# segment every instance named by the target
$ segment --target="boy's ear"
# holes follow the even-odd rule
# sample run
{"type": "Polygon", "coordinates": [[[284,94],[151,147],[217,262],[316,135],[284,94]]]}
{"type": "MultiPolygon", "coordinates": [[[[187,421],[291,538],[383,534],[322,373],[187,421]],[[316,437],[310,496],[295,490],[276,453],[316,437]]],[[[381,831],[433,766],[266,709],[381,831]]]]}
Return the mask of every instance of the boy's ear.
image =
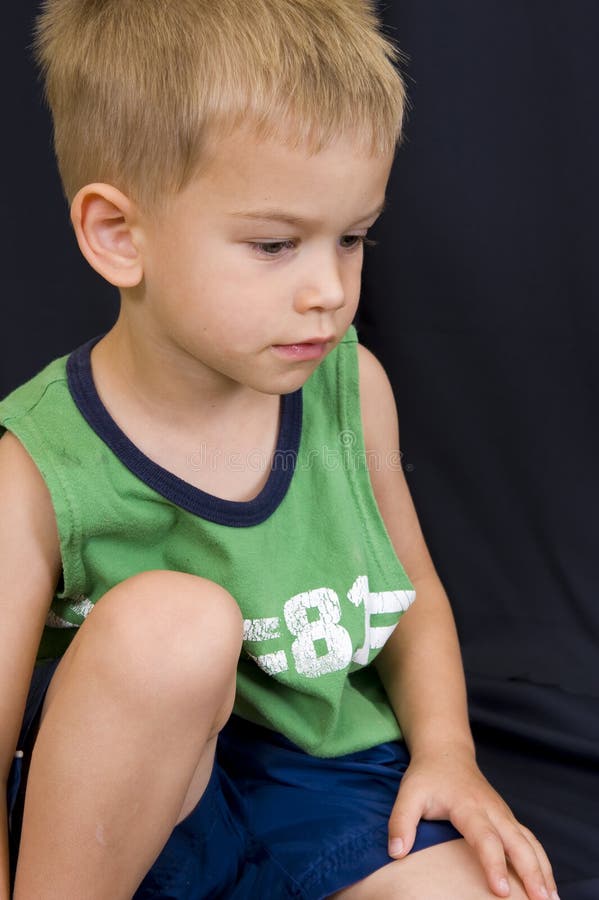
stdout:
{"type": "Polygon", "coordinates": [[[93,268],[110,283],[119,288],[131,288],[137,286],[143,278],[143,262],[136,238],[135,219],[135,206],[129,198],[116,188],[107,184],[96,183],[87,185],[78,192],[71,205],[71,218],[81,252],[93,268]]]}

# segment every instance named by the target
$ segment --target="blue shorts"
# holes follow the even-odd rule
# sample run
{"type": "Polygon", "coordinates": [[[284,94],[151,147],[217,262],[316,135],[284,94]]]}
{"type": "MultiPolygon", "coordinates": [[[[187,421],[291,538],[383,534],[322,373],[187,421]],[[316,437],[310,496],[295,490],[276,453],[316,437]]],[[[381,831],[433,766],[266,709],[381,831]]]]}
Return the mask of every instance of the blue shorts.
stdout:
{"type": "MultiPolygon", "coordinates": [[[[242,900],[271,897],[281,900],[319,900],[360,880],[391,861],[387,853],[387,822],[410,756],[402,742],[393,742],[341,757],[326,760],[310,756],[282,736],[233,716],[219,737],[215,766],[208,786],[198,806],[174,830],[159,857],[137,891],[134,900],[207,900],[212,897],[242,900]]],[[[12,862],[16,860],[27,768],[43,700],[55,666],[37,667],[29,697],[19,749],[24,755],[15,759],[9,783],[9,804],[12,862]]],[[[449,822],[420,822],[414,851],[461,836],[449,822]]]]}

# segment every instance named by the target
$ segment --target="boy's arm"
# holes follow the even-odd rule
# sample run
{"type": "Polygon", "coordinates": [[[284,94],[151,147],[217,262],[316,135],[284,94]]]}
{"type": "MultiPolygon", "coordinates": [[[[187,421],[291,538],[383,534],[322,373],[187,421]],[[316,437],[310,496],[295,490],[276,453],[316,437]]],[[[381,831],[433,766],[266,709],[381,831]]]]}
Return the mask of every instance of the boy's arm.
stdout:
{"type": "MultiPolygon", "coordinates": [[[[6,785],[16,746],[28,689],[41,634],[60,571],[61,562],[57,529],[50,495],[38,470],[20,442],[9,432],[0,439],[0,570],[2,574],[0,585],[0,789],[6,798],[6,785]]],[[[7,838],[7,809],[4,799],[0,804],[0,900],[9,900],[9,872],[7,838]]]]}
{"type": "Polygon", "coordinates": [[[427,549],[402,470],[386,461],[398,459],[399,435],[396,409],[392,389],[382,366],[369,351],[359,345],[360,387],[363,429],[372,486],[381,513],[397,553],[416,591],[416,600],[403,617],[375,663],[397,717],[412,760],[403,781],[390,822],[390,839],[403,841],[403,850],[389,847],[393,856],[404,856],[411,848],[419,818],[450,819],[479,857],[493,892],[506,897],[507,854],[531,898],[543,898],[556,889],[548,860],[536,838],[515,820],[510,810],[482,776],[476,764],[473,741],[469,727],[464,677],[457,635],[449,603],[427,549]]]}

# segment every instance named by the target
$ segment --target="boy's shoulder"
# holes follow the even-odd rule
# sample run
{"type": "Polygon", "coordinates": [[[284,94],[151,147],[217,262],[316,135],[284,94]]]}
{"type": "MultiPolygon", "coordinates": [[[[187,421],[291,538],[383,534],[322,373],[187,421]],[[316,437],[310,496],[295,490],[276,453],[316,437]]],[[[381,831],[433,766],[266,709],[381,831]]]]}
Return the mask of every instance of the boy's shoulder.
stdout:
{"type": "MultiPolygon", "coordinates": [[[[0,401],[0,424],[4,425],[8,420],[20,417],[32,411],[44,397],[51,385],[61,383],[66,385],[67,381],[66,366],[68,355],[66,355],[55,359],[33,377],[15,389],[0,401]]],[[[1,426],[0,431],[5,430],[1,426]]]]}

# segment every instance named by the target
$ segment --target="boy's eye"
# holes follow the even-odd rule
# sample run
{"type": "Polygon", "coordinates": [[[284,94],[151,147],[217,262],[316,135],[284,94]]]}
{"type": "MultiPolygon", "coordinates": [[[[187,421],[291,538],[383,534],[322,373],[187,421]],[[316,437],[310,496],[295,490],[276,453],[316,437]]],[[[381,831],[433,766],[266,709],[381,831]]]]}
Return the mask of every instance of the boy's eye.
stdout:
{"type": "Polygon", "coordinates": [[[341,239],[340,243],[343,249],[350,250],[364,244],[366,240],[365,236],[361,235],[344,235],[341,239]]]}
{"type": "Polygon", "coordinates": [[[350,251],[359,247],[360,246],[372,246],[376,245],[376,241],[371,240],[365,235],[346,235],[341,238],[341,245],[343,249],[350,251]]]}
{"type": "Polygon", "coordinates": [[[293,241],[289,240],[284,241],[276,241],[258,242],[252,243],[252,247],[256,248],[259,253],[269,256],[275,256],[279,255],[286,250],[293,249],[295,245],[293,241]]]}

